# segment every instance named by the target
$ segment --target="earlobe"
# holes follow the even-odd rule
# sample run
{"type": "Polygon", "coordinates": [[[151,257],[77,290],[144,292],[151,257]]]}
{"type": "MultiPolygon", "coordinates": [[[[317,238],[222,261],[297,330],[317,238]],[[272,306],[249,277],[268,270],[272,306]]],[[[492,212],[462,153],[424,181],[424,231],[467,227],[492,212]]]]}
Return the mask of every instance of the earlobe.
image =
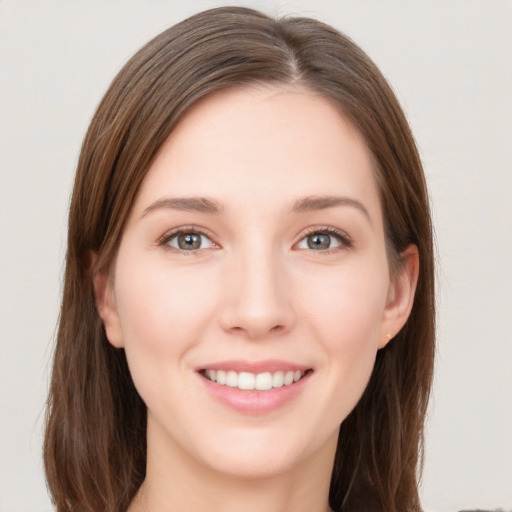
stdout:
{"type": "Polygon", "coordinates": [[[419,269],[419,255],[417,247],[411,243],[400,255],[400,261],[398,269],[390,284],[386,306],[383,319],[379,341],[379,349],[384,347],[401,329],[406,322],[412,309],[418,279],[419,269]]]}
{"type": "Polygon", "coordinates": [[[103,322],[108,341],[116,348],[120,348],[124,346],[120,320],[117,311],[113,284],[111,276],[106,272],[100,272],[95,275],[93,279],[94,291],[98,313],[103,322]]]}

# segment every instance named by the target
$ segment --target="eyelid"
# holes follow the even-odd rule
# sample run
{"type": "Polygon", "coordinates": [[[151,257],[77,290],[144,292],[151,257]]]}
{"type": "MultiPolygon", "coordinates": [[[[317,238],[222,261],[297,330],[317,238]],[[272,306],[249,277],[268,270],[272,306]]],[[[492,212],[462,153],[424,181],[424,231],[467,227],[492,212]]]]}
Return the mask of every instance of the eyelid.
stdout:
{"type": "MultiPolygon", "coordinates": [[[[308,228],[301,234],[301,238],[294,244],[294,248],[307,237],[311,235],[316,233],[325,234],[332,236],[338,240],[340,244],[340,246],[335,247],[324,250],[314,251],[320,253],[327,253],[334,252],[345,249],[352,248],[354,243],[351,237],[344,231],[334,227],[330,226],[313,226],[308,228]]],[[[313,251],[313,249],[304,249],[309,250],[313,251]]]]}
{"type": "Polygon", "coordinates": [[[182,254],[193,254],[202,251],[214,248],[220,248],[220,244],[216,242],[214,237],[208,230],[192,225],[187,225],[185,226],[180,226],[169,230],[157,240],[157,245],[182,254]],[[189,234],[189,233],[203,236],[209,239],[214,246],[214,247],[185,251],[178,248],[173,247],[169,245],[169,241],[181,234],[189,234]]]}
{"type": "MultiPolygon", "coordinates": [[[[192,225],[175,227],[169,230],[157,240],[157,245],[166,247],[166,249],[175,251],[184,254],[192,254],[212,248],[207,248],[187,251],[176,248],[169,245],[169,241],[181,234],[194,233],[208,238],[216,248],[221,248],[220,244],[216,242],[215,238],[208,230],[192,225]]],[[[335,238],[339,241],[340,246],[316,252],[323,253],[328,253],[353,247],[354,243],[351,237],[344,231],[331,226],[312,226],[307,228],[301,233],[301,238],[294,244],[294,248],[307,237],[316,233],[326,234],[335,238]]]]}

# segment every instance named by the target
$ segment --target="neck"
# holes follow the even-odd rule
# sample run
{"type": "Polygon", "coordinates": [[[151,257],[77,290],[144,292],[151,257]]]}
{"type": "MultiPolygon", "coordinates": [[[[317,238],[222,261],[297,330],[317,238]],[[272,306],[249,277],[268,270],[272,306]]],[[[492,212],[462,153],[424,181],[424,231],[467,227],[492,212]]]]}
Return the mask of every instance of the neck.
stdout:
{"type": "Polygon", "coordinates": [[[328,503],[329,488],[337,436],[329,441],[322,451],[300,461],[291,468],[278,474],[251,476],[244,476],[222,473],[212,468],[206,467],[176,446],[167,446],[163,449],[161,443],[153,443],[150,425],[148,425],[148,450],[146,478],[127,512],[169,512],[177,510],[181,512],[202,512],[206,509],[210,512],[257,512],[326,512],[330,511],[328,503]]]}

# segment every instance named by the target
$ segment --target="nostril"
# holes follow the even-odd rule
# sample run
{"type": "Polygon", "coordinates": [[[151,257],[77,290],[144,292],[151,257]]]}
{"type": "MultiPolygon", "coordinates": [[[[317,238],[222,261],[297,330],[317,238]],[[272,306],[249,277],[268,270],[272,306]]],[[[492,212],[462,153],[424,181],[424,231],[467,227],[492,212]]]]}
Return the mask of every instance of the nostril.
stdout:
{"type": "Polygon", "coordinates": [[[261,338],[266,336],[270,334],[278,334],[282,333],[286,330],[286,326],[281,324],[275,325],[269,328],[263,325],[251,324],[253,325],[248,324],[247,327],[236,325],[232,326],[229,330],[233,333],[239,334],[243,333],[247,334],[249,338],[261,338]]]}

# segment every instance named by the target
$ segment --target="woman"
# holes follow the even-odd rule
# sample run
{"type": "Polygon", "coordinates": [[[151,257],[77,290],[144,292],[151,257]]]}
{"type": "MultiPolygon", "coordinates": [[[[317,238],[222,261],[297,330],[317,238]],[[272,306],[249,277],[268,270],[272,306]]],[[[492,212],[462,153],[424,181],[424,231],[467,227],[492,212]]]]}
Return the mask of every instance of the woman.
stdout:
{"type": "Polygon", "coordinates": [[[163,32],[136,54],[114,80],[98,108],[83,143],[70,209],[68,249],[62,307],[48,406],[45,457],[48,484],[58,511],[227,510],[373,510],[392,511],[420,510],[417,485],[424,419],[432,377],[434,346],[433,258],[429,209],[422,167],[407,122],[389,86],[369,58],[345,36],[315,20],[296,18],[273,20],[253,10],[231,7],[203,12],[163,32]]]}

